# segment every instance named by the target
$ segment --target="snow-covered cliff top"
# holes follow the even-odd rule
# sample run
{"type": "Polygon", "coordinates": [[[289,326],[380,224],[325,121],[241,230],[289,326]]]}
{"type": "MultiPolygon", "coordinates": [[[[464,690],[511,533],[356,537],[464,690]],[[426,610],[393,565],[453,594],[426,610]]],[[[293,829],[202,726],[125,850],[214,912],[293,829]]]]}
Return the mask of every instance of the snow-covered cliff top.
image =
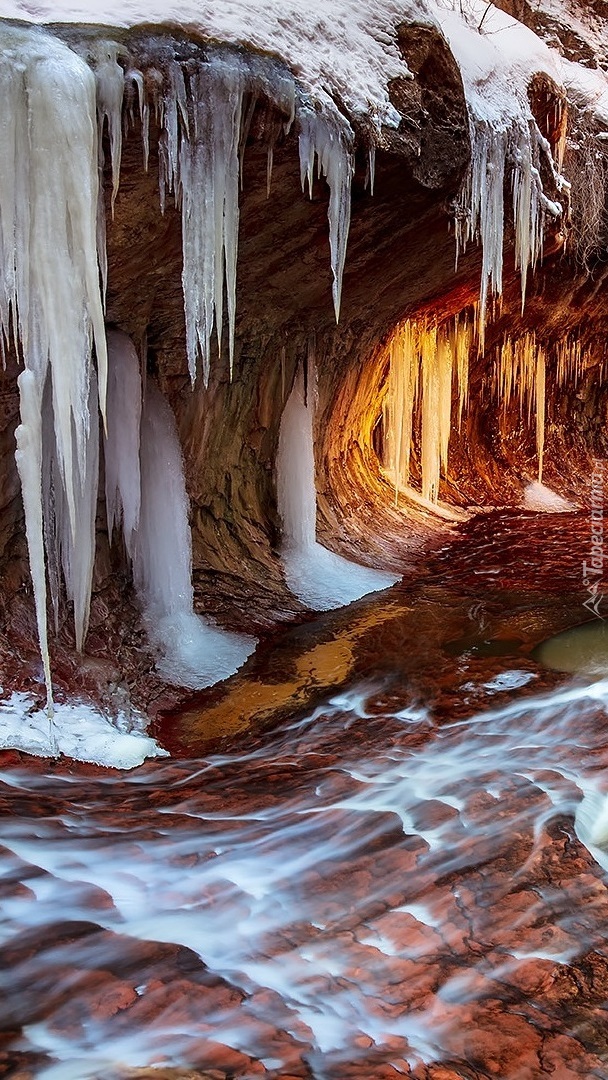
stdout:
{"type": "MultiPolygon", "coordinates": [[[[208,38],[247,46],[280,56],[305,86],[313,92],[325,91],[338,97],[352,114],[368,113],[381,123],[396,123],[398,118],[389,101],[387,85],[394,77],[407,75],[407,68],[397,48],[395,30],[400,23],[414,22],[441,27],[461,67],[467,93],[476,113],[484,113],[495,122],[512,112],[514,99],[520,97],[533,71],[543,71],[595,100],[608,95],[608,81],[601,70],[576,72],[577,66],[562,60],[558,52],[510,16],[481,0],[360,0],[246,0],[181,0],[104,0],[101,4],[87,0],[0,0],[0,17],[40,24],[60,22],[128,28],[154,24],[186,30],[208,38]]],[[[584,20],[579,11],[575,18],[578,37],[585,37],[594,53],[601,47],[601,29],[594,18],[584,20]]],[[[552,19],[575,19],[566,0],[543,0],[542,7],[552,19]]]]}

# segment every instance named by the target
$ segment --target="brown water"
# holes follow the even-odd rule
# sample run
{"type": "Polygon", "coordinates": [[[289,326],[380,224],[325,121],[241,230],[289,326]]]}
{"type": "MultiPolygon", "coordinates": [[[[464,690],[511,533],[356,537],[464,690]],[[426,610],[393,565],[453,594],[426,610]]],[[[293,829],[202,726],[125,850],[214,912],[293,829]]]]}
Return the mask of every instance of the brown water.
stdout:
{"type": "Polygon", "coordinates": [[[222,689],[199,696],[185,714],[167,719],[162,736],[179,756],[120,776],[77,765],[53,766],[0,757],[1,902],[0,1076],[108,1080],[124,1076],[376,1078],[410,1076],[423,1080],[608,1077],[608,888],[608,682],[564,675],[541,666],[533,654],[538,643],[587,617],[580,577],[588,524],[578,515],[495,514],[467,525],[416,581],[289,632],[222,689]]]}

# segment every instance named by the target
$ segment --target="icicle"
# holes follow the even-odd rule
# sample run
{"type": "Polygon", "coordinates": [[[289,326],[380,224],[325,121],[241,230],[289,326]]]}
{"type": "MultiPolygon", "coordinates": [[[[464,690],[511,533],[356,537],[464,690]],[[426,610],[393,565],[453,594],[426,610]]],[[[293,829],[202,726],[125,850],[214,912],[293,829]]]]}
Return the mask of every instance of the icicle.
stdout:
{"type": "Polygon", "coordinates": [[[67,595],[74,608],[75,637],[77,651],[82,651],[88,627],[95,548],[95,525],[99,470],[99,427],[97,407],[97,380],[93,371],[90,382],[89,405],[91,416],[86,448],[85,472],[76,490],[76,528],[72,529],[61,495],[61,486],[55,483],[55,517],[57,534],[67,595]]]}
{"type": "MultiPolygon", "coordinates": [[[[239,189],[243,192],[244,174],[244,159],[247,142],[256,108],[258,97],[257,93],[254,89],[248,96],[241,123],[241,129],[239,135],[238,157],[239,161],[239,189]]],[[[269,182],[268,171],[272,172],[272,166],[267,160],[267,198],[269,190],[269,182]]],[[[271,142],[268,149],[272,148],[274,142],[271,142]]]]}
{"type": "Polygon", "coordinates": [[[21,422],[15,433],[17,448],[15,455],[21,483],[30,568],[34,597],[40,650],[42,658],[47,698],[47,710],[49,717],[51,743],[54,747],[54,737],[52,725],[53,702],[48,643],[46,611],[46,586],[41,484],[42,464],[42,424],[41,420],[42,390],[40,379],[30,370],[24,370],[18,378],[20,401],[21,422]]]}
{"type": "Polygon", "coordinates": [[[448,450],[451,431],[451,416],[453,359],[450,341],[444,330],[438,335],[437,342],[436,363],[438,371],[439,398],[436,404],[438,409],[439,423],[439,445],[441,470],[446,474],[448,466],[448,450]]]}
{"type": "Polygon", "coordinates": [[[96,83],[99,148],[100,161],[103,166],[103,151],[102,147],[104,126],[104,122],[107,122],[110,145],[112,176],[112,193],[111,198],[112,214],[119,185],[122,148],[122,106],[124,91],[124,73],[117,61],[118,48],[113,42],[102,42],[95,43],[92,55],[92,59],[96,83]]]}
{"type": "MultiPolygon", "coordinates": [[[[0,309],[3,334],[8,335],[11,317],[18,331],[24,362],[22,405],[26,411],[18,438],[18,456],[24,489],[29,550],[37,590],[36,603],[41,650],[49,683],[46,614],[43,594],[41,437],[43,393],[48,371],[52,396],[54,451],[57,461],[57,487],[66,503],[70,534],[74,542],[79,529],[78,513],[82,491],[89,481],[90,394],[93,341],[98,363],[100,408],[105,411],[107,360],[96,246],[99,186],[97,152],[95,81],[91,71],[76,54],[44,31],[1,26],[0,43],[10,61],[0,67],[0,91],[4,107],[0,145],[0,309]]],[[[79,612],[87,609],[87,597],[79,603],[79,612]]]]}
{"type": "Polygon", "coordinates": [[[440,407],[442,393],[440,368],[437,362],[437,327],[425,329],[421,336],[422,419],[421,443],[422,497],[432,502],[436,502],[438,498],[441,463],[442,423],[442,411],[440,407]]]}
{"type": "Polygon", "coordinates": [[[336,321],[339,321],[342,285],[351,212],[351,187],[354,170],[353,151],[354,136],[350,125],[331,103],[323,112],[317,112],[307,106],[301,106],[298,115],[300,129],[299,142],[300,164],[302,188],[307,184],[312,199],[313,176],[315,155],[318,161],[319,174],[326,178],[330,191],[328,212],[330,239],[331,267],[333,276],[332,291],[336,321]]]}
{"type": "Polygon", "coordinates": [[[236,302],[236,266],[238,237],[239,143],[244,85],[244,71],[234,59],[230,64],[220,61],[198,65],[190,80],[194,114],[194,130],[189,139],[182,139],[179,164],[182,207],[183,254],[183,284],[185,307],[188,365],[192,381],[196,378],[197,359],[200,353],[205,385],[208,381],[210,366],[210,344],[214,321],[219,343],[222,335],[224,281],[226,286],[229,329],[229,361],[231,374],[233,369],[236,302]]]}
{"type": "Polygon", "coordinates": [[[189,127],[186,89],[182,69],[179,63],[172,61],[168,67],[168,76],[169,86],[161,100],[162,128],[159,140],[159,183],[161,214],[165,212],[167,193],[175,193],[179,205],[179,165],[180,129],[188,137],[189,127]]]}
{"type": "Polygon", "coordinates": [[[57,544],[57,530],[55,510],[56,495],[55,486],[62,483],[58,473],[54,431],[54,418],[52,406],[52,393],[49,378],[46,379],[42,401],[42,484],[44,540],[46,554],[47,576],[51,596],[55,633],[59,634],[59,613],[61,584],[60,563],[60,555],[57,544]]]}
{"type": "Polygon", "coordinates": [[[534,268],[541,254],[546,213],[557,218],[562,212],[561,205],[548,199],[543,191],[539,168],[542,155],[547,160],[558,188],[565,184],[554,167],[550,146],[540,133],[534,119],[522,117],[513,120],[505,129],[495,129],[484,119],[475,119],[470,122],[472,157],[470,169],[457,203],[456,224],[456,260],[471,238],[478,238],[482,246],[482,267],[478,316],[479,350],[483,353],[488,298],[502,295],[503,236],[504,232],[504,192],[505,174],[510,172],[511,176],[515,240],[515,263],[521,274],[522,310],[524,305],[528,268],[534,268]]]}
{"type": "Polygon", "coordinates": [[[122,148],[122,106],[124,90],[124,77],[123,70],[117,62],[117,46],[111,42],[97,42],[92,50],[91,58],[95,73],[96,87],[98,139],[98,162],[100,173],[97,219],[97,248],[102,284],[102,292],[104,303],[106,298],[108,269],[106,242],[106,228],[103,183],[104,155],[103,150],[104,123],[107,123],[110,146],[112,177],[111,208],[113,217],[115,201],[119,185],[122,148]]]}
{"type": "Polygon", "coordinates": [[[147,173],[149,162],[149,129],[150,115],[143,74],[139,70],[131,69],[125,75],[125,80],[133,82],[137,88],[139,106],[141,130],[144,168],[147,173]]]}
{"type": "Polygon", "coordinates": [[[283,526],[283,562],[287,584],[294,594],[307,605],[317,610],[327,610],[347,604],[367,593],[387,588],[399,579],[390,574],[360,566],[335,554],[316,542],[316,498],[313,423],[315,403],[315,381],[314,360],[310,357],[308,365],[308,394],[305,389],[303,368],[299,370],[281,419],[277,460],[277,503],[283,526]]]}
{"type": "Polygon", "coordinates": [[[274,148],[272,145],[268,147],[267,156],[267,199],[270,199],[273,166],[274,148]]]}
{"type": "Polygon", "coordinates": [[[416,329],[408,320],[394,335],[389,346],[389,364],[387,392],[384,405],[385,423],[385,441],[384,456],[395,487],[395,501],[398,505],[399,492],[409,485],[410,459],[414,408],[418,382],[419,361],[419,347],[416,329]]]}
{"type": "Polygon", "coordinates": [[[458,427],[461,431],[463,414],[468,406],[469,390],[469,360],[472,343],[471,328],[467,314],[455,317],[453,334],[451,340],[452,352],[456,369],[458,389],[458,427]]]}
{"type": "Polygon", "coordinates": [[[536,405],[536,440],[538,463],[538,483],[542,482],[544,448],[545,436],[545,411],[546,407],[545,396],[546,383],[545,360],[544,352],[540,348],[537,350],[536,369],[536,385],[535,389],[536,405]]]}
{"type": "Polygon", "coordinates": [[[108,331],[108,356],[109,366],[107,411],[108,415],[107,435],[104,443],[105,461],[105,484],[106,506],[109,539],[111,543],[114,525],[122,519],[124,540],[128,555],[132,558],[134,550],[134,536],[138,528],[140,509],[140,433],[142,389],[139,362],[136,349],[129,338],[120,331],[108,331]]]}
{"type": "Polygon", "coordinates": [[[375,180],[376,146],[374,142],[371,142],[368,148],[368,164],[366,182],[366,188],[369,182],[370,195],[373,197],[374,194],[375,180]]]}

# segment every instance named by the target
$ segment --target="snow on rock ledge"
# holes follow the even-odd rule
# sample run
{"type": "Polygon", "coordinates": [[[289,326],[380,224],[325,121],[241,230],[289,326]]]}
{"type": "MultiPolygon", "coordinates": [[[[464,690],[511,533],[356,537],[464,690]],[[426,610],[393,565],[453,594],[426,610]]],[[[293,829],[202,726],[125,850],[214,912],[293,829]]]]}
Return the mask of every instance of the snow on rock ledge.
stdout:
{"type": "Polygon", "coordinates": [[[136,768],[148,757],[167,756],[165,751],[151,738],[145,734],[146,719],[137,715],[128,717],[121,713],[113,721],[92,705],[81,702],[55,704],[52,737],[46,710],[38,708],[28,694],[14,692],[9,699],[0,702],[0,750],[15,749],[38,757],[51,757],[62,754],[73,759],[113,768],[124,769],[136,768]]]}

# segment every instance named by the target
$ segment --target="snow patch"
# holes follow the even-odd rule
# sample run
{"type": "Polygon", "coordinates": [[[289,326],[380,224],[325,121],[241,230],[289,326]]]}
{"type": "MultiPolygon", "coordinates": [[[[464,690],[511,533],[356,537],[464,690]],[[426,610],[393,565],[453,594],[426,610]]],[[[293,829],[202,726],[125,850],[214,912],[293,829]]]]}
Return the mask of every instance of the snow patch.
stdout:
{"type": "Polygon", "coordinates": [[[570,502],[540,482],[533,482],[526,487],[523,494],[522,505],[525,509],[549,513],[564,513],[573,511],[577,508],[570,502]]]}
{"type": "Polygon", "coordinates": [[[225,0],[220,4],[210,0],[106,0],[99,4],[86,0],[1,0],[0,11],[2,17],[40,24],[57,22],[127,27],[154,25],[196,31],[207,39],[246,46],[261,53],[278,55],[289,65],[303,87],[317,100],[328,94],[343,102],[350,114],[369,117],[379,130],[381,125],[398,126],[401,117],[389,100],[388,85],[393,78],[412,76],[397,46],[395,29],[402,21],[435,25],[430,9],[417,0],[332,0],[331,9],[321,0],[304,4],[297,0],[225,0]]]}
{"type": "Polygon", "coordinates": [[[126,769],[134,768],[150,757],[168,756],[155,740],[145,734],[146,719],[136,712],[129,715],[121,713],[113,720],[91,705],[81,702],[55,703],[51,738],[47,711],[37,706],[29,694],[15,691],[9,699],[0,701],[0,749],[14,749],[40,757],[54,757],[59,753],[74,759],[107,767],[126,769]]]}

